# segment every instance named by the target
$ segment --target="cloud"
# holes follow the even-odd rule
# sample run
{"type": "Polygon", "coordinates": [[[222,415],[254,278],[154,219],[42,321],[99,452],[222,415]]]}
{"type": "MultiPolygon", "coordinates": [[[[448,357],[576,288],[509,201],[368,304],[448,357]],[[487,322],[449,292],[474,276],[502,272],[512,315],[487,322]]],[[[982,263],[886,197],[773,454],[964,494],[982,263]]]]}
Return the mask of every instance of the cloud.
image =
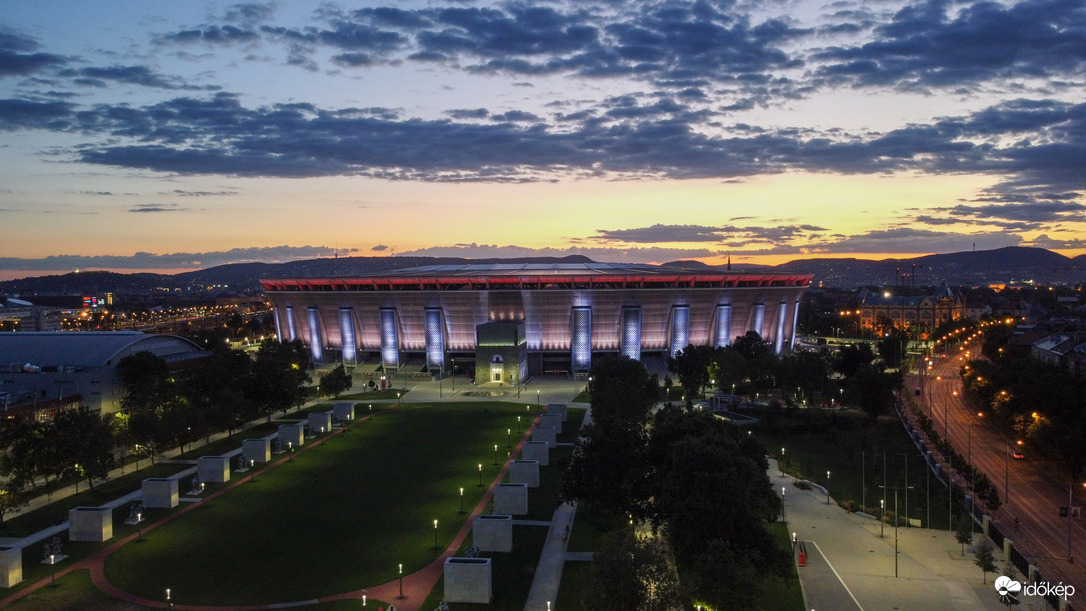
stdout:
{"type": "Polygon", "coordinates": [[[147,213],[170,212],[186,211],[190,209],[180,207],[176,204],[143,204],[130,208],[128,212],[139,213],[147,213]]]}
{"type": "Polygon", "coordinates": [[[910,227],[896,227],[869,231],[856,235],[846,236],[837,234],[801,244],[786,244],[762,249],[744,250],[743,254],[748,256],[793,254],[807,256],[881,253],[922,254],[941,252],[955,252],[969,250],[975,243],[977,249],[988,250],[1021,244],[1023,240],[1020,236],[1004,232],[953,233],[910,227]]]}
{"type": "Polygon", "coordinates": [[[793,240],[825,233],[827,229],[811,225],[778,225],[763,227],[756,226],[736,227],[717,227],[693,225],[667,225],[657,224],[650,227],[615,230],[597,230],[597,234],[589,238],[596,241],[631,243],[674,243],[707,242],[726,243],[730,246],[746,246],[759,243],[785,243],[793,240]]]}
{"type": "Polygon", "coordinates": [[[88,67],[77,69],[67,69],[60,72],[60,76],[73,78],[75,83],[84,86],[105,87],[107,82],[115,82],[153,88],[194,90],[203,89],[216,89],[217,87],[200,87],[185,84],[180,78],[163,75],[156,72],[146,66],[138,65],[128,66],[114,65],[105,67],[88,67]]]}
{"type": "Polygon", "coordinates": [[[903,8],[894,15],[892,21],[876,29],[877,39],[858,46],[829,48],[812,55],[811,60],[824,63],[815,73],[833,82],[851,82],[860,86],[888,85],[904,89],[922,89],[928,87],[956,87],[1019,77],[1039,78],[1081,75],[1086,56],[1086,6],[1082,2],[1061,0],[1027,0],[1006,7],[990,1],[963,5],[957,16],[948,16],[947,9],[956,6],[943,0],[927,0],[903,8]]]}
{"type": "Polygon", "coordinates": [[[375,246],[371,248],[371,251],[380,252],[388,250],[390,247],[386,245],[381,244],[375,246]]]}
{"type": "Polygon", "coordinates": [[[573,246],[565,248],[534,248],[515,245],[482,245],[473,243],[431,247],[397,253],[397,256],[417,256],[479,258],[507,258],[540,256],[557,257],[580,255],[599,261],[631,263],[659,263],[682,259],[693,259],[720,256],[722,252],[704,249],[662,248],[658,247],[610,248],[573,246]]]}
{"type": "Polygon", "coordinates": [[[1024,243],[1023,245],[1054,250],[1080,250],[1086,248],[1086,239],[1078,237],[1071,237],[1064,239],[1050,238],[1047,234],[1043,234],[1024,243]]]}
{"type": "Polygon", "coordinates": [[[232,263],[257,262],[273,263],[332,256],[337,253],[354,252],[358,250],[307,245],[298,247],[288,246],[237,248],[226,251],[216,251],[200,253],[184,253],[158,254],[139,252],[132,255],[103,255],[99,256],[57,255],[34,259],[26,258],[0,257],[0,269],[25,271],[98,268],[105,269],[163,269],[204,268],[232,263]]]}
{"type": "Polygon", "coordinates": [[[200,43],[212,45],[224,45],[228,46],[237,43],[251,43],[260,40],[260,35],[256,31],[231,25],[215,25],[202,28],[183,30],[160,36],[154,41],[158,44],[189,44],[200,43]]]}
{"type": "Polygon", "coordinates": [[[75,106],[69,102],[53,101],[42,102],[22,99],[0,99],[0,130],[33,129],[40,129],[54,131],[66,131],[73,126],[70,121],[73,117],[75,106]]]}
{"type": "Polygon", "coordinates": [[[68,59],[50,53],[36,52],[41,45],[34,39],[0,27],[0,77],[15,76],[28,76],[52,67],[61,66],[68,63],[68,59]]]}

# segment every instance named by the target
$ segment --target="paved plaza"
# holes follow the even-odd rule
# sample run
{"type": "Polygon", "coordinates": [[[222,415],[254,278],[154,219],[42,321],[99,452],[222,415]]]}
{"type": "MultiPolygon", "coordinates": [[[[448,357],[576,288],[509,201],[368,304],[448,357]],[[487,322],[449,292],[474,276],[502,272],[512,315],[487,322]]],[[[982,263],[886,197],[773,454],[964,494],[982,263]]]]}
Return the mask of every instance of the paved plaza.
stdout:
{"type": "MultiPolygon", "coordinates": [[[[798,569],[807,607],[816,611],[842,610],[885,611],[921,609],[974,611],[980,609],[995,611],[1004,610],[992,583],[1000,574],[988,573],[986,585],[967,545],[964,557],[952,531],[918,528],[897,528],[898,563],[896,579],[894,565],[895,531],[892,523],[886,525],[884,536],[880,537],[882,527],[877,520],[858,514],[851,514],[838,507],[831,495],[829,505],[822,489],[802,490],[794,485],[791,476],[780,476],[775,460],[770,460],[769,476],[778,494],[785,490],[785,517],[790,531],[807,544],[808,566],[798,569]]],[[[1038,597],[1021,597],[1021,609],[1046,609],[1046,603],[1038,597]]],[[[996,550],[996,567],[1004,567],[1004,556],[996,550]]],[[[978,532],[973,541],[979,542],[982,535],[978,532]]]]}

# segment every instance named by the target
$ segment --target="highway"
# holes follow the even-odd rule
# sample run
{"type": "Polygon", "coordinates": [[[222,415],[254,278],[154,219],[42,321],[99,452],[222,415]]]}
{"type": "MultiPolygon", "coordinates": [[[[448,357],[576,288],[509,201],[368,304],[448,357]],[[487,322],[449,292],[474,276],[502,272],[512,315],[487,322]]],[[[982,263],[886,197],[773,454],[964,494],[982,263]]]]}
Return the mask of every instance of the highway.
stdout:
{"type": "Polygon", "coordinates": [[[1054,467],[1050,465],[1046,469],[1041,460],[1031,457],[1028,446],[1022,446],[1025,459],[1015,459],[1010,453],[1018,440],[1004,437],[988,424],[985,417],[967,406],[963,396],[960,369],[967,361],[968,345],[961,350],[948,353],[944,359],[936,352],[932,368],[923,376],[916,373],[910,374],[906,382],[908,389],[922,389],[917,399],[922,410],[931,416],[935,430],[948,438],[956,450],[990,478],[1003,500],[1010,498],[998,511],[990,512],[990,519],[1024,556],[1039,568],[1044,580],[1054,585],[1060,582],[1074,585],[1079,603],[1072,598],[1071,605],[1082,608],[1086,593],[1086,528],[1081,519],[1070,519],[1071,553],[1075,559],[1074,564],[1068,560],[1068,518],[1059,517],[1059,507],[1068,505],[1070,487],[1075,506],[1086,505],[1086,488],[1081,481],[1060,480],[1054,467]]]}

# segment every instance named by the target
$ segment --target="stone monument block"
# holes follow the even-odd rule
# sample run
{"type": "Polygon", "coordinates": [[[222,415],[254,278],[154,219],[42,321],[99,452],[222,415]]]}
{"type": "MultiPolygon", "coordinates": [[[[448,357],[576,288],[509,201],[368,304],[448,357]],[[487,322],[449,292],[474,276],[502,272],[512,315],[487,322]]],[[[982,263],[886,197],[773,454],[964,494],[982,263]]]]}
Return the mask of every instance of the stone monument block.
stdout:
{"type": "Polygon", "coordinates": [[[535,488],[539,486],[539,465],[538,461],[530,460],[513,460],[510,465],[510,483],[522,483],[531,488],[535,488]]]}
{"type": "Polygon", "coordinates": [[[551,414],[557,414],[561,415],[562,422],[568,421],[568,413],[566,404],[548,404],[546,407],[546,413],[551,414]]]}
{"type": "Polygon", "coordinates": [[[176,479],[166,478],[147,478],[142,481],[142,503],[145,508],[152,509],[169,509],[177,506],[179,502],[178,483],[176,479]]]}
{"type": "Polygon", "coordinates": [[[336,421],[343,422],[349,421],[354,419],[354,402],[338,402],[334,404],[333,410],[333,414],[336,421]]]}
{"type": "Polygon", "coordinates": [[[540,416],[539,425],[545,427],[553,427],[558,435],[563,432],[561,416],[562,415],[546,413],[541,415],[540,416]]]}
{"type": "Polygon", "coordinates": [[[283,424],[278,427],[278,437],[282,447],[289,450],[290,447],[297,448],[304,444],[304,425],[300,423],[294,424],[283,424]]]}
{"type": "Polygon", "coordinates": [[[528,488],[527,484],[521,483],[501,483],[494,487],[494,512],[499,514],[516,515],[524,515],[528,513],[528,488]]]}
{"type": "Polygon", "coordinates": [[[260,464],[269,462],[271,458],[271,451],[270,440],[265,438],[243,439],[243,454],[246,460],[251,460],[255,464],[260,464]]]}
{"type": "Polygon", "coordinates": [[[448,557],[444,564],[444,601],[452,603],[465,603],[488,604],[492,601],[492,573],[491,558],[478,558],[448,557]]]}
{"type": "Polygon", "coordinates": [[[550,427],[535,425],[532,429],[532,441],[542,441],[547,443],[550,448],[556,447],[556,430],[554,427],[550,427]]]}
{"type": "Polygon", "coordinates": [[[0,546],[0,587],[9,588],[19,583],[23,580],[22,573],[22,548],[9,546],[0,546]]]}
{"type": "Polygon", "coordinates": [[[223,483],[230,480],[230,456],[203,456],[198,459],[198,477],[200,482],[209,483],[223,483]]]}
{"type": "Polygon", "coordinates": [[[113,534],[112,521],[112,509],[108,507],[77,507],[69,510],[69,541],[103,542],[111,538],[113,534]]]}
{"type": "Polygon", "coordinates": [[[327,433],[331,431],[332,411],[316,413],[310,413],[307,420],[309,428],[310,435],[317,435],[327,433]]]}
{"type": "Polygon", "coordinates": [[[475,517],[473,524],[473,543],[480,551],[491,552],[512,552],[513,524],[511,515],[483,514],[475,517]]]}
{"type": "Polygon", "coordinates": [[[540,466],[549,466],[549,444],[543,441],[528,441],[523,444],[522,459],[527,460],[537,461],[540,466]]]}

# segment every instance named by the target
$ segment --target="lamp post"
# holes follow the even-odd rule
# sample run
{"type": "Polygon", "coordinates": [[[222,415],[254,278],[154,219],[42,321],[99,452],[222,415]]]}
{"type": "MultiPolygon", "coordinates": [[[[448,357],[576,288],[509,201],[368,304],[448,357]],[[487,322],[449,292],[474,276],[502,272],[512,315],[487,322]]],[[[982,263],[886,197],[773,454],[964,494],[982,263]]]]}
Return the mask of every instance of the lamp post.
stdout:
{"type": "MultiPolygon", "coordinates": [[[[880,500],[881,513],[880,528],[880,537],[884,537],[885,517],[885,500],[880,500]]],[[[885,486],[883,486],[884,490],[885,492],[885,486]]]]}
{"type": "Polygon", "coordinates": [[[400,599],[404,598],[403,593],[403,585],[402,581],[403,579],[403,575],[402,562],[399,566],[399,575],[398,579],[399,583],[399,597],[400,599]]]}
{"type": "Polygon", "coordinates": [[[540,391],[541,390],[537,389],[537,406],[541,405],[540,404],[540,391]]]}
{"type": "Polygon", "coordinates": [[[482,465],[480,462],[478,465],[478,486],[482,487],[482,465]]]}
{"type": "Polygon", "coordinates": [[[49,558],[49,562],[51,569],[51,587],[55,587],[55,555],[50,553],[49,558]]]}
{"type": "Polygon", "coordinates": [[[434,518],[433,522],[434,526],[434,550],[439,549],[438,542],[438,520],[434,518]]]}
{"type": "Polygon", "coordinates": [[[785,453],[785,449],[783,446],[781,449],[780,460],[778,461],[778,465],[781,477],[784,477],[783,470],[783,464],[785,453]]]}
{"type": "Polygon", "coordinates": [[[464,488],[460,486],[459,492],[460,490],[460,502],[459,513],[463,514],[464,512],[463,504],[464,492],[464,488]]]}
{"type": "Polygon", "coordinates": [[[171,589],[166,587],[165,591],[167,606],[168,610],[173,608],[171,593],[171,589]]]}
{"type": "Polygon", "coordinates": [[[507,448],[512,446],[511,445],[511,428],[507,428],[507,448]]]}
{"type": "Polygon", "coordinates": [[[255,463],[253,459],[250,459],[249,464],[250,462],[250,470],[252,471],[251,476],[251,482],[255,482],[255,463]]]}
{"type": "Polygon", "coordinates": [[[518,427],[518,435],[521,434],[521,416],[518,415],[517,417],[518,427]]]}
{"type": "Polygon", "coordinates": [[[782,496],[781,498],[782,502],[781,509],[781,513],[782,521],[786,521],[785,518],[785,508],[786,488],[782,486],[782,496]]]}
{"type": "Polygon", "coordinates": [[[831,473],[828,469],[827,471],[827,475],[826,496],[826,503],[829,504],[829,493],[828,486],[830,478],[830,473],[831,473]]]}
{"type": "Polygon", "coordinates": [[[493,463],[496,467],[498,464],[498,444],[494,444],[494,463],[493,463]]]}

